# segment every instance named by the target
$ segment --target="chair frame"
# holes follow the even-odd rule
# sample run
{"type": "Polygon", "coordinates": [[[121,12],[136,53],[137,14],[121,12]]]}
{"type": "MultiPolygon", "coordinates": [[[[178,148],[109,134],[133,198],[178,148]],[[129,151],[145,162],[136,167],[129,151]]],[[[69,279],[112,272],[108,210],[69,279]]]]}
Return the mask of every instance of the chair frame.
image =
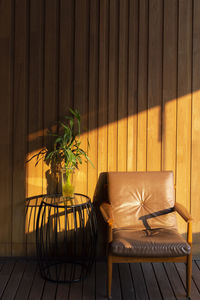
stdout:
{"type": "MultiPolygon", "coordinates": [[[[186,268],[187,296],[190,297],[191,291],[192,264],[192,217],[183,205],[175,202],[174,210],[187,222],[187,242],[191,247],[191,251],[189,255],[177,257],[129,257],[123,256],[125,257],[113,255],[108,251],[107,263],[108,273],[108,299],[111,299],[112,274],[112,263],[127,263],[150,262],[177,262],[186,263],[186,268]]],[[[112,242],[112,237],[113,221],[111,205],[105,202],[101,204],[100,209],[104,219],[108,225],[108,243],[112,242]]]]}

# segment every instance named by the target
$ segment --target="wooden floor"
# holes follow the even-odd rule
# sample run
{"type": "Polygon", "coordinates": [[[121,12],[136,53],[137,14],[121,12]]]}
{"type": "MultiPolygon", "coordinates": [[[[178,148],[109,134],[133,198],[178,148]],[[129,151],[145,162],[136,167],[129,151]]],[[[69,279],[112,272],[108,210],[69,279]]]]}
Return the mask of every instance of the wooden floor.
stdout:
{"type": "MultiPolygon", "coordinates": [[[[10,300],[11,299],[24,300],[28,299],[33,300],[46,299],[50,300],[53,299],[88,300],[92,299],[97,300],[106,299],[106,262],[97,262],[94,266],[91,274],[84,282],[69,285],[65,284],[57,284],[46,281],[41,278],[38,269],[36,261],[32,260],[18,259],[2,259],[0,261],[0,299],[10,300]]],[[[154,300],[163,299],[187,299],[185,296],[185,268],[184,264],[176,264],[170,263],[166,264],[156,263],[152,264],[145,263],[141,264],[115,264],[113,272],[112,300],[127,300],[131,299],[144,300],[150,299],[154,300]]],[[[194,260],[193,265],[192,293],[191,300],[200,300],[200,261],[194,260]]]]}

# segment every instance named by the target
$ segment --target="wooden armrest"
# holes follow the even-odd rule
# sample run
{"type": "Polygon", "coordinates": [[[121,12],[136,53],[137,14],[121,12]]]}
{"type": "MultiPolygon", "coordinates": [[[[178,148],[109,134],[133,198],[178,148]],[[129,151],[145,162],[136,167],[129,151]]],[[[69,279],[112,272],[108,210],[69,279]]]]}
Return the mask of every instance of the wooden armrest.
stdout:
{"type": "Polygon", "coordinates": [[[108,203],[103,202],[100,206],[100,210],[102,214],[105,221],[110,225],[112,225],[113,222],[112,211],[111,205],[108,203]]]}
{"type": "Polygon", "coordinates": [[[183,205],[179,203],[175,203],[175,211],[177,211],[182,218],[188,223],[187,228],[187,241],[190,245],[192,248],[192,219],[193,221],[192,217],[188,211],[183,205]]]}
{"type": "Polygon", "coordinates": [[[102,214],[104,219],[107,223],[109,225],[108,228],[108,242],[109,244],[112,240],[112,229],[113,223],[112,208],[110,204],[105,202],[103,202],[100,206],[100,210],[102,214]]]}
{"type": "Polygon", "coordinates": [[[179,203],[175,203],[175,211],[177,211],[182,218],[187,222],[191,222],[193,220],[192,217],[185,207],[181,204],[179,203]]]}

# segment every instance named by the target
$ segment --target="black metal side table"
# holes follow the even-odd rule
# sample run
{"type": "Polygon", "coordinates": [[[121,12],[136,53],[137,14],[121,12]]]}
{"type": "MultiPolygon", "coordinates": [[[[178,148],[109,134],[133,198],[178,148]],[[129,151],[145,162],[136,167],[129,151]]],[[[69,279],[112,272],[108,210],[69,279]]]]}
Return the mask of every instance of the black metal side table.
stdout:
{"type": "Polygon", "coordinates": [[[40,270],[42,277],[48,280],[56,282],[77,282],[84,278],[90,270],[95,258],[97,230],[95,213],[90,199],[88,196],[76,193],[73,199],[68,200],[60,194],[50,195],[43,198],[38,212],[36,230],[36,236],[37,256],[40,270]]]}

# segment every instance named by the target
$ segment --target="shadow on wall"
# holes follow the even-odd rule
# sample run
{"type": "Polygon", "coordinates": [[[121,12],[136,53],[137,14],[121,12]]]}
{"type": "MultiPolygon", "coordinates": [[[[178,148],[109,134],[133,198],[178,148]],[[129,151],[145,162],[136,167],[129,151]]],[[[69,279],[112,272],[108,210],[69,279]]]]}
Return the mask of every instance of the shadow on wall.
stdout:
{"type": "MultiPolygon", "coordinates": [[[[96,213],[97,221],[97,229],[98,233],[97,240],[97,259],[105,258],[106,254],[107,240],[107,226],[102,217],[100,210],[100,206],[102,202],[108,202],[108,180],[107,171],[100,174],[97,182],[93,199],[93,205],[96,213]]],[[[35,197],[31,197],[26,199],[26,226],[27,248],[27,254],[35,256],[36,251],[36,243],[35,245],[36,237],[36,227],[37,217],[39,209],[41,202],[46,195],[39,195],[35,197]]],[[[200,234],[196,233],[192,235],[194,240],[193,245],[193,256],[199,259],[200,255],[199,247],[200,239],[200,234]]],[[[142,220],[146,226],[147,230],[150,229],[147,223],[147,219],[154,217],[158,215],[169,213],[174,211],[172,207],[171,209],[157,212],[154,214],[143,216],[142,220]]],[[[182,235],[186,238],[186,233],[182,235]]]]}
{"type": "Polygon", "coordinates": [[[55,193],[55,190],[57,193],[61,193],[62,191],[61,179],[61,175],[60,172],[57,172],[53,170],[50,169],[45,172],[46,181],[47,185],[46,190],[47,188],[47,194],[51,194],[55,193]]]}
{"type": "MultiPolygon", "coordinates": [[[[178,179],[177,190],[180,198],[183,202],[190,201],[189,193],[191,168],[189,164],[191,160],[190,146],[194,142],[192,160],[198,162],[198,130],[191,136],[191,124],[193,129],[198,128],[198,97],[200,88],[199,73],[199,47],[198,38],[199,34],[198,1],[191,5],[191,1],[154,1],[101,1],[97,0],[91,1],[61,1],[61,9],[55,9],[51,2],[46,1],[44,6],[36,6],[34,12],[31,5],[29,15],[32,16],[28,33],[30,48],[28,75],[29,80],[28,101],[26,116],[28,123],[28,147],[27,156],[49,142],[46,136],[47,128],[53,126],[57,120],[62,120],[67,113],[68,107],[76,108],[80,111],[82,118],[82,134],[86,133],[83,139],[85,144],[88,135],[92,154],[99,172],[115,169],[124,169],[128,166],[132,169],[177,169],[178,179]],[[33,21],[36,12],[41,22],[36,29],[33,21]],[[108,169],[108,158],[111,162],[108,169]],[[35,40],[35,36],[42,37],[35,40]]],[[[95,185],[98,175],[88,171],[84,180],[84,190],[92,177],[92,190],[95,185]]],[[[194,177],[198,183],[198,166],[194,168],[194,177]]],[[[36,170],[34,176],[44,177],[41,170],[36,170]]],[[[28,185],[27,190],[28,195],[32,195],[32,189],[28,185]]],[[[194,193],[199,192],[195,185],[194,193]]],[[[53,2],[57,8],[58,2],[53,2]]],[[[29,175],[32,171],[30,166],[29,175]]]]}
{"type": "MultiPolygon", "coordinates": [[[[99,206],[103,201],[107,201],[108,197],[107,192],[107,173],[101,173],[97,183],[93,200],[93,203],[96,214],[97,220],[98,236],[97,237],[97,258],[105,257],[106,253],[107,230],[106,225],[104,221],[100,212],[99,206]]],[[[36,230],[37,218],[39,210],[40,205],[44,197],[49,194],[43,194],[36,196],[30,197],[26,199],[26,222],[25,229],[27,245],[27,254],[30,256],[35,256],[36,252],[36,230]]],[[[50,185],[52,178],[48,175],[50,179],[48,187],[50,185]]]]}

